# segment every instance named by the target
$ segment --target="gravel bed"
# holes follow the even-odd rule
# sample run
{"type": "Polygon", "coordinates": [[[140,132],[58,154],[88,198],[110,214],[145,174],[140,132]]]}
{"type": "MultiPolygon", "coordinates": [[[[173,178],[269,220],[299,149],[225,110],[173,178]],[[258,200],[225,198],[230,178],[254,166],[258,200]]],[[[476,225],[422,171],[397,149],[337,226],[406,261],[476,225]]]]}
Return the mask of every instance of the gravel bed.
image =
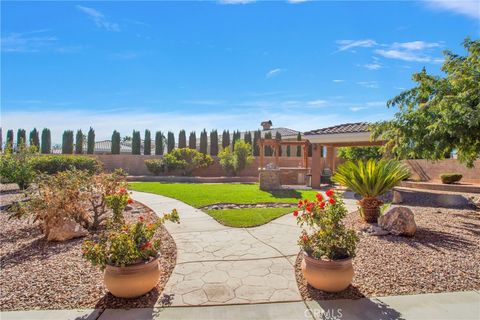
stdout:
{"type": "MultiPolygon", "coordinates": [[[[168,297],[159,297],[175,266],[176,260],[176,246],[168,231],[163,227],[158,231],[162,240],[160,264],[162,272],[160,281],[154,289],[143,296],[133,299],[127,299],[117,298],[108,293],[103,284],[103,274],[99,269],[92,267],[90,263],[81,257],[81,246],[84,240],[94,237],[93,235],[64,242],[46,242],[37,225],[30,223],[25,219],[8,219],[6,212],[0,212],[1,227],[0,234],[0,288],[0,305],[2,311],[11,310],[60,309],[89,308],[132,308],[153,307],[159,298],[167,306],[169,302],[168,297]]],[[[142,204],[135,202],[130,210],[125,212],[125,218],[130,221],[135,221],[141,214],[148,219],[155,213],[142,204]]]]}
{"type": "MultiPolygon", "coordinates": [[[[480,211],[471,208],[461,209],[450,209],[437,207],[409,206],[414,211],[417,227],[416,236],[410,238],[391,235],[381,236],[361,236],[357,249],[357,255],[353,261],[355,273],[352,285],[344,291],[339,293],[328,293],[315,289],[307,284],[300,269],[301,255],[298,256],[295,267],[297,283],[303,298],[308,300],[353,299],[364,297],[475,290],[480,290],[480,211]]],[[[353,212],[346,219],[346,224],[358,231],[367,224],[361,223],[357,212],[353,212]]],[[[421,202],[427,204],[430,200],[426,198],[421,202]]]]}

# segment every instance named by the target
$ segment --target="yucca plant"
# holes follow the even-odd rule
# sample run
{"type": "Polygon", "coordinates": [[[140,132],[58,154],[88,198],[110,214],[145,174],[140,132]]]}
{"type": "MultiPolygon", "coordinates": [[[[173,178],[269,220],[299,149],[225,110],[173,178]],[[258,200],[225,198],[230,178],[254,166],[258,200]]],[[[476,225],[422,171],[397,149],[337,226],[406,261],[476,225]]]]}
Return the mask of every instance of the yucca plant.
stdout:
{"type": "Polygon", "coordinates": [[[392,160],[378,160],[371,159],[366,161],[359,160],[357,163],[348,161],[338,167],[332,179],[334,181],[348,188],[363,197],[359,202],[361,215],[366,222],[376,222],[380,213],[380,206],[384,203],[377,198],[391,189],[401,181],[409,177],[410,173],[408,169],[398,161],[392,160]]]}

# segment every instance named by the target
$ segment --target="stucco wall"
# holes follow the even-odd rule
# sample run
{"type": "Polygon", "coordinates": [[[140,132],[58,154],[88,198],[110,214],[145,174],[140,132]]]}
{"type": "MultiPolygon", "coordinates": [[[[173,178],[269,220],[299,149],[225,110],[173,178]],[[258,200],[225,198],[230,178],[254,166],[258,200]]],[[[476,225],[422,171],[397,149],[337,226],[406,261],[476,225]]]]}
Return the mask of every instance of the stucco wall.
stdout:
{"type": "Polygon", "coordinates": [[[420,159],[418,160],[407,160],[402,161],[409,166],[412,174],[411,179],[423,181],[435,180],[439,180],[442,173],[460,173],[463,175],[462,182],[480,183],[480,160],[475,161],[474,168],[468,168],[456,159],[447,159],[439,161],[432,161],[420,159]]]}

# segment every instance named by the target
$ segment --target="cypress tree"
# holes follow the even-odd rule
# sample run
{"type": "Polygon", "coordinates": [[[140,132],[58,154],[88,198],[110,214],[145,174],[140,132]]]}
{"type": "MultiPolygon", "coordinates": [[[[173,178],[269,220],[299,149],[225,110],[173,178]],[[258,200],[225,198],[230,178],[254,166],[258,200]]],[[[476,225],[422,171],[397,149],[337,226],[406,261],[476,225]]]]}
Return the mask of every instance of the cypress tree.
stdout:
{"type": "Polygon", "coordinates": [[[44,154],[50,154],[51,152],[51,134],[50,129],[45,128],[42,130],[41,141],[41,153],[44,154]]]}
{"type": "Polygon", "coordinates": [[[132,135],[132,139],[131,150],[132,154],[136,155],[140,155],[141,153],[141,141],[140,132],[135,130],[134,129],[132,135]]]}
{"type": "Polygon", "coordinates": [[[88,133],[87,142],[87,154],[94,154],[95,144],[95,132],[91,126],[88,133]]]}
{"type": "Polygon", "coordinates": [[[79,129],[76,134],[75,151],[76,154],[83,154],[84,137],[83,133],[81,129],[79,129]]]}
{"type": "Polygon", "coordinates": [[[217,130],[212,130],[210,134],[210,155],[213,156],[217,156],[218,154],[218,134],[217,130]]]}
{"type": "MultiPolygon", "coordinates": [[[[280,132],[277,131],[276,134],[275,139],[279,141],[283,140],[282,139],[280,132]]],[[[280,145],[279,148],[277,152],[278,152],[278,156],[282,156],[282,150],[280,145]]]]}
{"type": "Polygon", "coordinates": [[[29,141],[31,146],[35,146],[37,148],[37,152],[40,145],[39,137],[39,133],[35,127],[30,133],[29,137],[29,141]]]}
{"type": "Polygon", "coordinates": [[[227,147],[230,145],[230,135],[229,130],[224,130],[222,136],[222,148],[226,148],[227,147]]]}
{"type": "Polygon", "coordinates": [[[234,131],[232,135],[232,149],[233,151],[236,141],[240,139],[240,131],[234,131]]]}
{"type": "Polygon", "coordinates": [[[202,153],[207,154],[208,144],[208,139],[207,132],[205,129],[201,132],[200,137],[200,146],[199,151],[202,153]]]}
{"type": "Polygon", "coordinates": [[[112,135],[111,148],[111,154],[120,154],[120,142],[121,138],[120,137],[120,133],[115,130],[112,135]]]}
{"type": "Polygon", "coordinates": [[[0,128],[0,151],[4,150],[3,149],[3,132],[1,126],[0,128]]]}
{"type": "Polygon", "coordinates": [[[262,131],[258,130],[254,132],[253,145],[253,155],[255,156],[259,156],[260,154],[260,149],[258,145],[258,142],[261,138],[261,132],[262,131]]]}
{"type": "Polygon", "coordinates": [[[155,135],[155,155],[163,155],[164,149],[164,137],[161,131],[157,131],[155,135]]]}
{"type": "Polygon", "coordinates": [[[14,131],[13,130],[9,130],[7,131],[6,142],[5,149],[8,150],[8,149],[13,150],[14,135],[14,131]]]}
{"type": "Polygon", "coordinates": [[[150,130],[145,130],[144,143],[144,155],[151,155],[151,135],[150,130]]]}
{"type": "MultiPolygon", "coordinates": [[[[301,146],[297,146],[297,153],[296,151],[297,157],[301,157],[301,146]]],[[[301,141],[301,134],[300,131],[297,135],[297,141],[301,141]]]]}
{"type": "Polygon", "coordinates": [[[170,132],[169,130],[167,137],[167,152],[169,153],[173,151],[175,147],[175,140],[173,132],[170,132]]]}
{"type": "Polygon", "coordinates": [[[249,131],[247,131],[244,136],[244,141],[249,144],[253,147],[252,136],[251,132],[249,131]]]}
{"type": "MultiPolygon", "coordinates": [[[[273,152],[272,147],[268,146],[265,146],[265,156],[268,156],[269,157],[273,155],[273,152]]],[[[272,139],[272,133],[270,132],[266,132],[265,135],[265,139],[272,139]]]]}
{"type": "Polygon", "coordinates": [[[18,129],[17,134],[17,148],[22,145],[25,145],[27,143],[26,136],[26,131],[23,129],[18,129]]]}
{"type": "Polygon", "coordinates": [[[189,139],[189,148],[192,149],[196,149],[196,135],[195,131],[191,131],[193,132],[190,132],[189,139]]]}
{"type": "Polygon", "coordinates": [[[178,148],[186,148],[187,144],[186,143],[186,134],[185,130],[180,130],[179,134],[178,143],[178,148]]]}
{"type": "Polygon", "coordinates": [[[62,154],[73,154],[73,149],[74,135],[72,130],[65,130],[63,134],[62,141],[62,154]]]}

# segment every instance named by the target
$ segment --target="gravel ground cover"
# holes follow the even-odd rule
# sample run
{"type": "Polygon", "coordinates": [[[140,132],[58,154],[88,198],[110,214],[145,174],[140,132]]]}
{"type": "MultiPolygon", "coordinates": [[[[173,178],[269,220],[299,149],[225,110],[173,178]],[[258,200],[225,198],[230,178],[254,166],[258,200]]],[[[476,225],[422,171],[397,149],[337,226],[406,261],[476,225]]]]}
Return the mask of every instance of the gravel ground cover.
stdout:
{"type": "MultiPolygon", "coordinates": [[[[158,299],[168,305],[168,297],[159,297],[176,263],[176,248],[173,240],[164,227],[159,232],[162,240],[160,264],[162,272],[161,278],[156,288],[145,295],[135,299],[125,299],[117,298],[108,293],[103,284],[103,273],[81,257],[81,245],[86,238],[79,238],[64,242],[46,242],[37,225],[30,223],[25,219],[19,220],[15,219],[9,220],[6,212],[0,212],[0,219],[0,288],[0,302],[1,310],[65,309],[82,308],[137,308],[154,306],[158,299]]],[[[131,210],[125,212],[125,219],[132,221],[142,215],[149,219],[154,213],[147,207],[135,201],[131,210]]]]}
{"type": "MultiPolygon", "coordinates": [[[[411,200],[409,207],[414,211],[417,228],[416,236],[409,238],[390,235],[384,236],[360,236],[360,241],[357,248],[357,255],[354,260],[354,266],[355,274],[352,285],[343,292],[333,294],[314,289],[306,283],[300,270],[301,254],[297,258],[295,267],[297,281],[302,297],[309,300],[344,299],[354,299],[363,297],[414,294],[471,290],[480,290],[480,220],[480,212],[472,207],[463,209],[453,209],[430,206],[431,199],[428,195],[422,194],[422,199],[411,200]]],[[[346,223],[358,231],[366,225],[359,220],[358,213],[353,212],[346,219],[346,223]]]]}

